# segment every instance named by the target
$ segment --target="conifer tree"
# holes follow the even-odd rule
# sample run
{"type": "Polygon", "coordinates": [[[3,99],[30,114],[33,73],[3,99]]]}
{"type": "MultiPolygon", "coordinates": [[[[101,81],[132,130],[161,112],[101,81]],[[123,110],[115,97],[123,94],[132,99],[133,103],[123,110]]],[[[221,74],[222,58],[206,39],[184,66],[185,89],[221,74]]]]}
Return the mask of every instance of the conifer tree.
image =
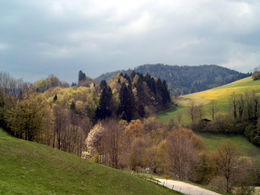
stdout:
{"type": "Polygon", "coordinates": [[[111,108],[112,102],[112,92],[111,88],[107,85],[106,81],[102,80],[100,86],[102,90],[99,102],[99,106],[97,107],[96,114],[96,119],[104,119],[111,116],[112,114],[111,108]]]}
{"type": "Polygon", "coordinates": [[[87,74],[83,73],[83,71],[79,70],[81,71],[79,71],[78,82],[86,80],[86,75],[87,74]]]}
{"type": "Polygon", "coordinates": [[[123,83],[120,89],[119,100],[120,98],[120,103],[118,111],[118,115],[124,120],[131,121],[133,118],[135,110],[134,101],[134,99],[131,88],[126,86],[125,83],[123,83]]]}

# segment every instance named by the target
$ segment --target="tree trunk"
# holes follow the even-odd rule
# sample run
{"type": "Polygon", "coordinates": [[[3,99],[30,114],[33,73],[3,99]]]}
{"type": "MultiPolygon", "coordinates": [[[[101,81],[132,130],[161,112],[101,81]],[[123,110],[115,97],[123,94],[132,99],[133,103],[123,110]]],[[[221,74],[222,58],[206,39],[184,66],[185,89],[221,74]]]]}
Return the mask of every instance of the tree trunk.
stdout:
{"type": "Polygon", "coordinates": [[[226,177],[226,192],[229,193],[230,192],[229,187],[229,177],[226,177]]]}

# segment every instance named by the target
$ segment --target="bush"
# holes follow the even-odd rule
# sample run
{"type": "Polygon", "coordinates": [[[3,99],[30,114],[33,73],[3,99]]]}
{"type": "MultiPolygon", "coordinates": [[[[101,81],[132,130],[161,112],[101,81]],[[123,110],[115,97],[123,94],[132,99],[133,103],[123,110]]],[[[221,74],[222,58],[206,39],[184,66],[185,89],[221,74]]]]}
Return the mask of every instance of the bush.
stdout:
{"type": "Polygon", "coordinates": [[[233,119],[231,116],[227,115],[218,115],[214,121],[211,121],[206,123],[203,121],[198,122],[197,124],[193,124],[192,127],[193,130],[201,132],[217,133],[232,134],[243,134],[246,124],[247,123],[239,123],[234,120],[233,119]]]}
{"type": "Polygon", "coordinates": [[[258,146],[260,146],[260,136],[259,138],[260,130],[256,128],[255,129],[253,125],[251,125],[247,127],[245,131],[245,135],[249,140],[249,141],[258,146]]]}
{"type": "Polygon", "coordinates": [[[225,182],[225,178],[221,176],[217,176],[215,177],[210,181],[209,186],[209,187],[213,188],[222,192],[225,192],[225,188],[226,186],[225,182]]]}
{"type": "Polygon", "coordinates": [[[260,72],[255,72],[254,74],[253,72],[252,79],[255,80],[259,80],[260,78],[260,72]]]}

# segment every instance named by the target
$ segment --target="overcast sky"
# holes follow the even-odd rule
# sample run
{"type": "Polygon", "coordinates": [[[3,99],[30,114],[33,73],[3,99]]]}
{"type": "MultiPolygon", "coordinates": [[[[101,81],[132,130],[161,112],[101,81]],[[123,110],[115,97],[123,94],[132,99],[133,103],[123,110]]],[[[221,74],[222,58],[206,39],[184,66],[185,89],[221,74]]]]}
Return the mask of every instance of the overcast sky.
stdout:
{"type": "Polygon", "coordinates": [[[254,0],[159,0],[52,0],[0,0],[0,71],[8,72],[15,77],[22,77],[26,80],[33,81],[49,75],[53,73],[61,79],[71,82],[77,80],[78,71],[82,70],[93,79],[103,73],[118,70],[132,68],[140,64],[162,63],[172,65],[185,65],[216,64],[244,72],[251,71],[260,64],[260,0],[254,0]]]}

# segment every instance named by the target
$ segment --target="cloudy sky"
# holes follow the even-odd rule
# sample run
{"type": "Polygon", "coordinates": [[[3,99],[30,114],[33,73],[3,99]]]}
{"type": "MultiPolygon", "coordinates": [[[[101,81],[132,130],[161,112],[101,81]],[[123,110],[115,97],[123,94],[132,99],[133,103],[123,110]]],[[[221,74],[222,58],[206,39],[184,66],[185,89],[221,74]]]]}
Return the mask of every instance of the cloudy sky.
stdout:
{"type": "Polygon", "coordinates": [[[63,80],[71,82],[77,80],[78,71],[82,70],[93,78],[103,73],[121,69],[133,68],[138,65],[156,63],[187,65],[210,64],[217,64],[244,72],[251,71],[260,64],[260,0],[254,0],[157,0],[45,0],[41,1],[33,0],[0,0],[0,71],[8,72],[15,77],[22,77],[26,80],[33,81],[53,73],[63,80]]]}

